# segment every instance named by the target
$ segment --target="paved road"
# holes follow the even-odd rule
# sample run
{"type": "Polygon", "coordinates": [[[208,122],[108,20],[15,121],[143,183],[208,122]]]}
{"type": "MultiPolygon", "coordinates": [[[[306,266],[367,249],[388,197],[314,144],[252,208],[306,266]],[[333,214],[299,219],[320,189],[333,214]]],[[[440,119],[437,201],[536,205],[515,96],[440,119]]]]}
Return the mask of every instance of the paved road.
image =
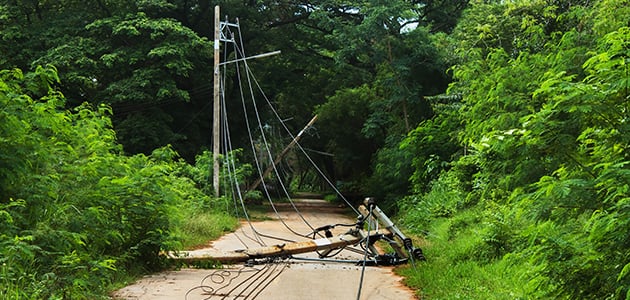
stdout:
{"type": "MultiPolygon", "coordinates": [[[[147,276],[137,282],[118,291],[113,294],[114,299],[164,300],[179,299],[193,300],[202,299],[243,299],[272,300],[281,299],[288,300],[357,299],[360,287],[360,300],[381,300],[394,299],[398,300],[417,299],[412,291],[403,285],[400,278],[394,274],[391,267],[366,267],[361,281],[362,267],[351,263],[308,261],[293,259],[250,266],[239,265],[229,266],[218,270],[184,269],[160,273],[147,276]]],[[[296,240],[301,239],[291,232],[278,220],[278,216],[294,231],[300,233],[311,232],[313,228],[329,224],[350,223],[356,221],[346,215],[347,210],[336,207],[319,200],[301,200],[296,203],[303,217],[310,226],[294,211],[285,205],[278,208],[278,215],[273,213],[268,216],[277,220],[257,222],[251,224],[258,233],[296,240]]],[[[253,232],[249,224],[245,223],[240,229],[213,242],[207,248],[196,250],[197,254],[260,247],[255,241],[253,232]]],[[[333,258],[343,260],[355,260],[363,258],[361,254],[345,250],[333,258]]],[[[334,235],[345,233],[347,228],[339,226],[332,230],[334,235]]],[[[267,245],[280,244],[284,242],[267,238],[262,238],[267,245]]],[[[310,253],[295,256],[301,258],[316,258],[318,254],[310,253]]]]}

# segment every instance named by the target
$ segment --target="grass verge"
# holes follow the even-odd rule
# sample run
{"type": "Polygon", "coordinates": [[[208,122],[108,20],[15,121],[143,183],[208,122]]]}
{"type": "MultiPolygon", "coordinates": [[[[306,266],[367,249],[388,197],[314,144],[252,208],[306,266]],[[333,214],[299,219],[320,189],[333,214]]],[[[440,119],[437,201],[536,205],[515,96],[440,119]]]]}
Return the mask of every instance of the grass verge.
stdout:
{"type": "Polygon", "coordinates": [[[182,248],[187,249],[198,247],[205,245],[210,241],[216,239],[225,233],[233,231],[238,225],[238,220],[235,218],[224,213],[210,212],[199,212],[184,220],[177,230],[178,234],[177,235],[181,237],[182,248]]]}
{"type": "Polygon", "coordinates": [[[474,211],[464,211],[452,217],[434,220],[430,225],[429,234],[422,246],[427,262],[415,262],[415,267],[410,264],[396,269],[397,273],[405,278],[406,284],[415,290],[420,299],[511,299],[528,299],[526,290],[528,283],[526,278],[522,275],[527,268],[525,263],[500,257],[490,257],[487,250],[481,233],[484,225],[476,219],[474,211]],[[463,227],[462,222],[467,223],[463,227]]]}

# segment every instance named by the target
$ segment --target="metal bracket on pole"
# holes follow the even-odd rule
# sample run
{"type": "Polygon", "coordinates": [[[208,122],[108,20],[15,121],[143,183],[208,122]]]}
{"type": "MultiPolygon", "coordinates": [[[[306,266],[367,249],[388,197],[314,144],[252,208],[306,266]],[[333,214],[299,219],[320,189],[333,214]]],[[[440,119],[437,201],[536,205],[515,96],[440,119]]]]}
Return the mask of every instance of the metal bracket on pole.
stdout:
{"type": "Polygon", "coordinates": [[[213,186],[216,198],[220,196],[220,164],[219,159],[221,148],[221,95],[220,70],[220,66],[230,63],[269,56],[279,54],[281,51],[276,51],[238,59],[221,63],[220,60],[220,42],[227,42],[236,43],[233,33],[230,37],[226,36],[229,31],[229,27],[240,27],[238,18],[234,24],[227,21],[227,16],[225,22],[220,22],[220,7],[215,5],[214,28],[214,63],[213,76],[214,84],[213,107],[213,186]]]}
{"type": "Polygon", "coordinates": [[[412,240],[402,233],[398,228],[380,208],[374,204],[375,199],[370,197],[369,197],[364,200],[364,206],[360,206],[359,209],[364,217],[368,217],[369,212],[366,206],[373,205],[372,210],[372,214],[369,216],[378,220],[395,238],[394,240],[390,240],[389,243],[399,257],[408,258],[411,256],[418,260],[426,260],[421,249],[413,246],[412,240]],[[403,247],[407,250],[408,254],[403,251],[403,247]]]}

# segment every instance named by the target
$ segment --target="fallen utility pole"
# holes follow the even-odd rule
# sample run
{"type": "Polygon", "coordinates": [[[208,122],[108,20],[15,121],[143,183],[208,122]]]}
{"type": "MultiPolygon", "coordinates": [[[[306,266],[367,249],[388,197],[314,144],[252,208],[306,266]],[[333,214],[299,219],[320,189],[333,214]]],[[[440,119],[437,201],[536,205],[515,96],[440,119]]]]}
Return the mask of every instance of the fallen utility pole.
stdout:
{"type": "MultiPolygon", "coordinates": [[[[169,253],[169,258],[175,260],[191,263],[191,262],[208,261],[215,261],[223,263],[232,263],[245,262],[252,259],[257,259],[275,257],[287,257],[294,254],[299,254],[319,251],[336,249],[357,244],[363,240],[361,236],[353,232],[349,232],[335,237],[315,239],[299,242],[286,243],[252,249],[237,250],[219,254],[204,254],[196,256],[189,255],[187,252],[175,253],[169,253]]],[[[386,231],[380,231],[378,235],[387,235],[386,231]]]]}
{"type": "MultiPolygon", "coordinates": [[[[190,263],[208,261],[224,263],[237,263],[266,258],[287,258],[294,254],[324,251],[319,257],[325,257],[334,250],[356,245],[370,241],[365,247],[370,249],[373,259],[371,263],[379,265],[394,265],[406,263],[410,257],[419,260],[425,260],[421,249],[413,247],[411,239],[407,238],[374,203],[372,198],[366,198],[365,205],[359,207],[362,215],[354,228],[344,234],[333,236],[326,232],[327,237],[297,242],[286,243],[252,249],[245,249],[219,253],[194,255],[187,251],[166,253],[169,259],[190,263]],[[376,241],[382,239],[387,240],[394,250],[394,254],[380,253],[374,245],[376,241]],[[379,222],[385,229],[371,232],[363,229],[365,220],[369,222],[379,222]]],[[[319,231],[329,231],[334,225],[318,227],[319,231]]]]}

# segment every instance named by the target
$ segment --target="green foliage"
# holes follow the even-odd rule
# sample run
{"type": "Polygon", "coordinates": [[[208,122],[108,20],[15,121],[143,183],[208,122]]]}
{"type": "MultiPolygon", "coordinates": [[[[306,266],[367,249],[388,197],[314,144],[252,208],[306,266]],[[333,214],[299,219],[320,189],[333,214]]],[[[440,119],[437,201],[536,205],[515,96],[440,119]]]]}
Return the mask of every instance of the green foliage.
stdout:
{"type": "Polygon", "coordinates": [[[397,147],[399,143],[399,138],[395,136],[390,136],[386,141],[385,145],[374,155],[373,161],[374,168],[371,176],[367,183],[368,188],[367,190],[368,194],[379,199],[379,207],[389,213],[393,211],[397,208],[396,202],[409,193],[409,178],[412,173],[412,167],[409,163],[413,158],[414,152],[397,147]]]}
{"type": "MultiPolygon", "coordinates": [[[[40,67],[33,73],[23,74],[20,70],[0,71],[0,154],[3,158],[0,167],[0,230],[0,297],[10,299],[33,299],[54,298],[91,299],[103,297],[109,285],[122,273],[155,269],[161,267],[160,251],[174,249],[179,243],[174,232],[180,224],[199,209],[213,202],[188,177],[178,176],[184,163],[175,161],[177,154],[169,147],[157,149],[150,155],[124,156],[118,144],[109,117],[111,109],[106,106],[95,108],[88,104],[81,105],[70,111],[62,109],[66,98],[50,86],[59,82],[54,67],[40,67]]],[[[214,215],[220,215],[222,211],[218,207],[214,215]]],[[[228,222],[222,228],[234,226],[228,222]]]]}
{"type": "Polygon", "coordinates": [[[449,161],[453,159],[460,150],[456,138],[456,133],[459,129],[460,119],[458,113],[461,103],[455,99],[447,99],[441,102],[437,99],[432,102],[435,111],[435,115],[430,119],[423,122],[415,129],[410,132],[407,136],[400,144],[401,150],[407,151],[413,155],[412,161],[413,173],[409,178],[415,193],[420,193],[427,192],[432,181],[437,179],[441,173],[449,168],[449,161]]]}
{"type": "Polygon", "coordinates": [[[176,234],[181,237],[181,243],[184,248],[189,248],[203,246],[207,245],[208,241],[216,239],[226,232],[231,231],[238,226],[238,220],[235,218],[224,213],[216,213],[200,212],[200,213],[190,216],[185,220],[182,223],[178,228],[179,232],[176,234]]]}
{"type": "Polygon", "coordinates": [[[378,147],[375,140],[364,136],[361,131],[369,114],[369,107],[372,102],[376,101],[376,96],[373,90],[366,86],[339,91],[336,95],[330,97],[326,103],[317,108],[318,122],[325,124],[336,124],[320,132],[323,139],[327,141],[327,148],[335,151],[335,157],[336,177],[348,181],[357,180],[363,173],[368,171],[371,157],[371,155],[378,147]]]}
{"type": "Polygon", "coordinates": [[[437,218],[428,226],[423,227],[427,232],[423,248],[428,261],[420,263],[416,262],[415,268],[409,265],[396,271],[406,277],[405,281],[408,285],[417,288],[417,294],[423,298],[438,299],[523,299],[538,298],[526,291],[527,279],[522,274],[530,267],[525,263],[503,260],[499,260],[491,247],[485,240],[483,219],[481,210],[463,210],[451,218],[437,218]]]}
{"type": "MultiPolygon", "coordinates": [[[[433,122],[423,122],[402,144],[418,154],[413,178],[417,194],[406,198],[402,206],[407,226],[426,235],[431,248],[456,270],[474,261],[481,274],[492,274],[494,266],[502,265],[508,278],[520,292],[507,298],[600,299],[625,299],[628,295],[629,279],[628,200],[630,181],[628,170],[628,85],[629,29],[623,21],[629,18],[624,1],[575,2],[570,5],[545,1],[519,1],[508,3],[474,3],[453,34],[459,38],[457,49],[459,63],[452,68],[455,81],[450,88],[450,93],[463,95],[458,118],[447,119],[444,112],[438,112],[434,120],[447,120],[436,134],[433,122]],[[459,144],[465,151],[445,160],[444,167],[436,179],[427,175],[432,165],[425,163],[445,139],[430,140],[439,134],[447,137],[457,134],[459,144]],[[465,256],[473,248],[477,255],[465,256]]],[[[433,280],[430,275],[420,275],[425,280],[433,280]]],[[[430,291],[439,290],[427,284],[430,291]]]]}
{"type": "MultiPolygon", "coordinates": [[[[193,102],[198,96],[192,89],[192,84],[199,78],[205,82],[209,81],[210,74],[197,71],[205,68],[211,60],[212,44],[178,20],[171,17],[177,6],[165,1],[142,1],[131,3],[127,1],[99,1],[86,5],[82,2],[61,0],[55,1],[8,2],[2,5],[0,33],[11,47],[1,46],[3,54],[12,59],[2,59],[0,67],[28,69],[40,65],[52,64],[58,67],[62,81],[57,86],[67,96],[69,108],[88,101],[96,106],[104,103],[113,107],[113,119],[120,143],[124,145],[127,153],[140,153],[150,154],[153,149],[174,143],[180,151],[182,139],[179,111],[196,112],[200,109],[193,102]],[[166,105],[177,106],[180,110],[172,110],[166,105]]],[[[195,154],[186,153],[191,160],[195,154]]]]}
{"type": "Polygon", "coordinates": [[[213,187],[211,183],[212,179],[213,158],[213,154],[208,151],[204,151],[200,154],[196,156],[195,165],[184,164],[179,168],[180,172],[180,175],[184,176],[188,178],[194,182],[197,188],[201,190],[204,194],[209,196],[214,195],[214,191],[213,187]]]}
{"type": "Polygon", "coordinates": [[[463,191],[459,183],[451,171],[448,175],[440,176],[440,178],[433,183],[430,192],[423,195],[412,195],[407,197],[399,204],[403,213],[402,217],[407,227],[416,231],[421,232],[425,227],[429,225],[433,218],[446,217],[452,216],[453,213],[463,206],[465,200],[463,191]]]}
{"type": "Polygon", "coordinates": [[[93,95],[91,101],[108,103],[113,106],[118,117],[116,125],[118,135],[129,153],[150,153],[152,149],[182,139],[172,129],[173,118],[172,114],[162,109],[159,105],[190,101],[190,94],[185,89],[185,82],[194,70],[210,60],[211,46],[207,40],[198,36],[191,30],[181,25],[178,21],[166,18],[152,18],[141,12],[101,19],[85,26],[87,36],[72,40],[62,45],[60,49],[50,49],[49,55],[38,60],[63,66],[68,69],[70,83],[77,84],[79,88],[93,95]],[[86,59],[76,61],[74,53],[91,53],[86,59]],[[103,36],[111,37],[106,42],[100,41],[103,36]],[[91,78],[81,78],[87,74],[91,78]]]}
{"type": "MultiPolygon", "coordinates": [[[[568,257],[555,265],[561,271],[556,273],[546,269],[541,272],[550,279],[565,282],[554,292],[579,297],[594,295],[601,297],[621,296],[627,293],[628,279],[623,277],[623,266],[627,265],[629,258],[622,249],[628,247],[627,222],[621,221],[628,217],[627,201],[629,180],[627,167],[628,157],[622,149],[628,146],[627,131],[628,68],[626,62],[630,56],[627,46],[630,30],[625,26],[600,38],[597,50],[584,64],[586,78],[577,82],[573,77],[560,75],[548,80],[536,94],[547,96],[549,105],[541,110],[547,124],[554,122],[558,131],[568,132],[571,138],[564,155],[571,159],[554,171],[554,177],[543,177],[537,184],[537,191],[532,195],[540,203],[546,203],[548,212],[542,217],[553,221],[570,224],[570,218],[580,217],[581,221],[571,231],[561,227],[553,241],[567,241],[541,244],[545,249],[538,254],[546,263],[552,259],[547,252],[562,251],[558,254],[568,257]],[[562,272],[563,268],[572,269],[572,272],[562,272]],[[579,233],[581,228],[589,228],[583,233],[579,233]],[[606,237],[601,236],[606,231],[606,237]]],[[[548,138],[546,131],[540,137],[548,138]]]]}
{"type": "Polygon", "coordinates": [[[377,57],[376,75],[374,86],[380,99],[372,104],[372,110],[364,131],[367,136],[379,136],[379,132],[373,133],[368,126],[374,127],[373,123],[377,123],[386,134],[406,134],[418,123],[431,116],[433,112],[423,96],[438,94],[445,90],[447,78],[443,71],[446,67],[427,31],[423,28],[418,28],[400,35],[400,37],[390,35],[374,47],[379,50],[382,57],[377,57]]]}
{"type": "Polygon", "coordinates": [[[449,21],[435,19],[433,8],[438,7],[453,11],[456,16],[465,2],[453,3],[449,1],[413,3],[404,1],[371,1],[352,3],[341,3],[337,1],[326,1],[317,5],[304,23],[306,28],[319,30],[319,45],[325,46],[326,52],[311,45],[307,47],[319,50],[321,54],[334,60],[334,66],[327,75],[335,82],[344,83],[328,94],[325,103],[318,106],[319,114],[333,109],[347,114],[338,119],[320,117],[317,126],[320,136],[311,147],[317,149],[326,144],[325,151],[334,155],[334,178],[354,193],[368,193],[386,198],[391,202],[408,191],[407,176],[408,164],[399,172],[388,164],[400,157],[399,166],[409,160],[408,154],[398,150],[397,142],[417,124],[431,115],[432,111],[425,99],[425,95],[437,94],[444,91],[448,77],[443,71],[446,66],[431,38],[430,29],[420,26],[440,23],[439,28],[449,21]],[[356,93],[355,97],[369,97],[370,101],[347,100],[344,108],[340,107],[341,97],[350,97],[350,93],[356,93]],[[359,185],[370,185],[370,190],[353,189],[359,185]],[[389,180],[398,182],[388,187],[385,182],[389,180]],[[342,141],[329,143],[331,139],[342,141]],[[362,136],[356,136],[360,129],[362,136]],[[353,124],[347,124],[351,119],[353,124]]]}

